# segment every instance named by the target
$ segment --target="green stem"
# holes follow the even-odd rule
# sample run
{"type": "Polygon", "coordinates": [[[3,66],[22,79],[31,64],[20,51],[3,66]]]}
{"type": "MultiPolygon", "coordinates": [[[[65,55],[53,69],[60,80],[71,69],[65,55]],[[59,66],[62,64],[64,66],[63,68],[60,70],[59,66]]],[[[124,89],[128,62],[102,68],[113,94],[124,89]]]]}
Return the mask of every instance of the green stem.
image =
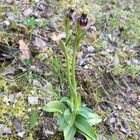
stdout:
{"type": "Polygon", "coordinates": [[[76,61],[77,50],[79,47],[80,40],[79,42],[78,39],[79,36],[77,34],[74,47],[73,51],[72,60],[72,84],[74,91],[74,109],[76,113],[78,109],[78,108],[81,103],[81,99],[79,102],[79,97],[77,91],[76,92],[77,86],[75,75],[75,71],[76,61]]]}
{"type": "Polygon", "coordinates": [[[68,20],[66,18],[65,22],[66,32],[66,41],[65,45],[66,49],[65,51],[66,65],[67,76],[69,87],[69,92],[70,92],[69,96],[71,100],[72,106],[72,110],[75,112],[77,112],[77,110],[80,104],[81,104],[81,100],[80,102],[79,97],[76,90],[77,86],[76,84],[75,73],[76,57],[78,46],[79,48],[80,38],[79,40],[80,34],[82,32],[78,32],[81,31],[78,25],[76,28],[76,38],[73,51],[72,60],[72,64],[71,63],[70,65],[71,60],[69,56],[68,51],[69,46],[68,46],[70,42],[69,37],[70,25],[68,20]],[[71,70],[71,65],[72,65],[72,69],[71,70]]]}
{"type": "Polygon", "coordinates": [[[70,72],[70,65],[68,51],[66,47],[65,59],[66,57],[66,66],[67,76],[69,87],[71,85],[71,81],[70,72]]]}
{"type": "Polygon", "coordinates": [[[71,79],[70,70],[70,61],[68,53],[68,49],[66,47],[65,59],[66,57],[66,66],[67,76],[69,88],[69,96],[71,100],[71,102],[72,108],[70,109],[75,110],[75,102],[74,104],[76,96],[76,92],[73,87],[71,83],[71,79]]]}
{"type": "Polygon", "coordinates": [[[75,72],[76,59],[77,49],[79,47],[79,43],[78,39],[79,35],[79,25],[76,25],[76,35],[75,42],[73,50],[72,61],[72,85],[75,91],[76,91],[76,88],[77,84],[76,86],[75,72]]]}
{"type": "Polygon", "coordinates": [[[72,57],[73,55],[72,62],[72,85],[75,91],[76,91],[76,85],[75,72],[76,59],[77,49],[75,45],[73,52],[73,53],[72,57]]]}

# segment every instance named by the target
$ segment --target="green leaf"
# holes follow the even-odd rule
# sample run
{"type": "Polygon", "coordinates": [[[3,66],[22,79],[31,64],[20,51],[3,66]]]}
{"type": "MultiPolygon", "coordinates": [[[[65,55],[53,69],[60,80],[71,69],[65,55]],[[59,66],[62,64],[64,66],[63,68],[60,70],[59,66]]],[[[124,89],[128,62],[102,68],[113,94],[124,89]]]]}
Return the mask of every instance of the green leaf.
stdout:
{"type": "Polygon", "coordinates": [[[73,140],[74,136],[76,132],[76,128],[74,126],[72,127],[68,125],[64,130],[63,132],[64,134],[64,140],[73,140]]]}
{"type": "Polygon", "coordinates": [[[62,97],[60,100],[61,102],[66,103],[69,105],[70,105],[70,99],[67,97],[62,97]]]}
{"type": "Polygon", "coordinates": [[[71,126],[73,126],[75,119],[76,115],[75,112],[70,112],[69,108],[68,110],[67,108],[64,113],[64,118],[67,123],[71,126]]]}
{"type": "Polygon", "coordinates": [[[34,27],[37,23],[34,17],[29,17],[31,18],[26,18],[24,21],[24,23],[25,25],[34,27]]]}
{"type": "Polygon", "coordinates": [[[32,110],[31,113],[31,115],[29,119],[29,126],[31,130],[36,124],[37,120],[37,114],[35,110],[32,110]]]}
{"type": "Polygon", "coordinates": [[[49,23],[47,19],[41,18],[43,19],[38,19],[40,20],[36,21],[39,26],[42,27],[47,26],[49,23]]]}
{"type": "Polygon", "coordinates": [[[69,108],[72,109],[73,108],[73,104],[72,100],[69,99],[71,98],[66,97],[62,97],[60,100],[61,102],[66,103],[69,108]]]}
{"type": "Polygon", "coordinates": [[[78,92],[75,100],[76,108],[80,108],[79,107],[81,104],[81,97],[79,93],[78,92]]]}
{"type": "Polygon", "coordinates": [[[59,131],[60,131],[64,130],[67,126],[68,124],[64,118],[64,116],[62,115],[58,117],[58,121],[59,129],[58,127],[59,131]]]}
{"type": "Polygon", "coordinates": [[[95,125],[101,122],[102,121],[101,117],[94,112],[94,111],[89,108],[85,107],[79,107],[77,114],[81,115],[82,116],[87,119],[87,120],[90,125],[95,125]]]}
{"type": "Polygon", "coordinates": [[[79,130],[77,130],[77,132],[84,136],[86,139],[87,140],[91,140],[91,138],[81,131],[79,130]]]}
{"type": "Polygon", "coordinates": [[[67,97],[63,97],[59,100],[66,103],[70,101],[71,100],[67,97]]]}
{"type": "Polygon", "coordinates": [[[77,128],[83,133],[89,137],[92,139],[90,140],[95,140],[96,138],[96,134],[95,130],[94,130],[83,116],[79,115],[76,117],[75,123],[74,123],[76,127],[77,128]]]}
{"type": "Polygon", "coordinates": [[[63,114],[63,113],[67,107],[64,105],[65,104],[59,101],[52,101],[50,102],[46,105],[43,107],[43,110],[47,112],[54,112],[58,113],[63,114]]]}
{"type": "Polygon", "coordinates": [[[30,67],[32,64],[32,60],[30,59],[24,59],[23,62],[24,64],[30,67]]]}

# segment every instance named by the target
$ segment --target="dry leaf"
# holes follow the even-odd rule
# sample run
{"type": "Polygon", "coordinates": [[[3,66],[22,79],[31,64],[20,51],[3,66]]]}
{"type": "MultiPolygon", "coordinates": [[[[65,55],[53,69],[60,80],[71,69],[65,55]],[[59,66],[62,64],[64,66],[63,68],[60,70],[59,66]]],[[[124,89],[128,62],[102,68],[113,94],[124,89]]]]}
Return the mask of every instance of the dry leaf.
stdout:
{"type": "Polygon", "coordinates": [[[114,65],[112,66],[116,66],[119,65],[119,58],[117,52],[114,56],[112,64],[114,65]]]}
{"type": "Polygon", "coordinates": [[[63,33],[52,33],[51,38],[51,39],[57,43],[63,38],[65,38],[65,34],[63,33]]]}
{"type": "Polygon", "coordinates": [[[19,46],[20,54],[20,58],[21,60],[30,59],[31,57],[31,53],[27,43],[26,44],[24,40],[19,40],[19,46]]]}

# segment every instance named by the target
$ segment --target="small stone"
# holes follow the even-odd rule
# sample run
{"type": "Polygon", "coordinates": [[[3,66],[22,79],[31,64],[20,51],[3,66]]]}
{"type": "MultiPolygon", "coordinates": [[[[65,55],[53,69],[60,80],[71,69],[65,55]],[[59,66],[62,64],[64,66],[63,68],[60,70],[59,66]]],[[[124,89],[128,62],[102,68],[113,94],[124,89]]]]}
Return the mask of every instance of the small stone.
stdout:
{"type": "Polygon", "coordinates": [[[40,83],[41,82],[35,79],[34,81],[33,79],[33,85],[37,87],[42,87],[42,84],[40,83]]]}
{"type": "Polygon", "coordinates": [[[110,117],[110,121],[111,125],[113,123],[115,123],[115,118],[113,116],[111,119],[110,117]]]}
{"type": "Polygon", "coordinates": [[[13,100],[14,98],[14,94],[10,94],[8,98],[9,98],[9,102],[13,100]]]}
{"type": "Polygon", "coordinates": [[[10,20],[15,20],[16,17],[15,16],[12,12],[8,12],[6,15],[9,21],[10,20]]]}
{"type": "Polygon", "coordinates": [[[139,59],[133,59],[133,64],[137,65],[140,64],[138,60],[139,59]]]}
{"type": "Polygon", "coordinates": [[[133,90],[128,86],[126,91],[128,92],[126,93],[129,93],[133,90]]]}
{"type": "Polygon", "coordinates": [[[3,22],[3,28],[7,28],[10,24],[11,23],[7,20],[3,22]]]}
{"type": "Polygon", "coordinates": [[[112,36],[113,35],[109,34],[108,35],[109,40],[112,40],[112,36]]]}
{"type": "Polygon", "coordinates": [[[15,71],[15,68],[14,68],[10,66],[6,67],[5,69],[1,74],[2,76],[13,75],[15,71]]]}
{"type": "Polygon", "coordinates": [[[119,65],[119,58],[117,54],[118,53],[116,53],[113,58],[112,64],[114,65],[112,66],[116,66],[119,65]]]}
{"type": "Polygon", "coordinates": [[[12,133],[11,129],[7,127],[3,124],[0,124],[0,134],[11,134],[12,133]]]}
{"type": "Polygon", "coordinates": [[[31,96],[27,98],[29,99],[28,100],[29,104],[34,105],[34,104],[38,104],[38,97],[35,97],[31,96]]]}
{"type": "Polygon", "coordinates": [[[32,15],[33,14],[33,10],[30,8],[28,8],[23,11],[23,15],[27,17],[32,15]]]}
{"type": "Polygon", "coordinates": [[[131,93],[130,98],[132,101],[136,101],[138,97],[137,94],[132,94],[131,93]]]}
{"type": "Polygon", "coordinates": [[[89,68],[87,64],[86,66],[85,64],[84,69],[88,69],[89,68]]]}
{"type": "Polygon", "coordinates": [[[81,67],[85,67],[87,64],[87,60],[86,59],[82,59],[80,62],[80,65],[81,67]]]}
{"type": "Polygon", "coordinates": [[[55,29],[57,28],[56,19],[52,18],[54,19],[51,19],[49,23],[49,27],[55,29]]]}
{"type": "Polygon", "coordinates": [[[19,133],[20,132],[22,132],[21,124],[19,120],[17,118],[13,118],[12,121],[13,129],[14,127],[15,131],[19,133]]]}
{"type": "Polygon", "coordinates": [[[11,0],[6,0],[5,2],[9,4],[11,4],[15,1],[11,0]]]}
{"type": "Polygon", "coordinates": [[[22,94],[22,92],[17,92],[16,94],[15,92],[15,97],[18,98],[20,98],[22,94]]]}
{"type": "Polygon", "coordinates": [[[90,53],[93,53],[95,50],[93,46],[88,46],[87,50],[89,54],[90,53]]]}
{"type": "Polygon", "coordinates": [[[35,40],[34,42],[33,40],[34,47],[35,45],[38,49],[42,48],[46,48],[47,46],[46,42],[40,38],[36,37],[35,40]]]}
{"type": "Polygon", "coordinates": [[[23,137],[25,133],[24,131],[20,132],[18,134],[19,137],[23,138],[23,137]]]}
{"type": "Polygon", "coordinates": [[[116,107],[120,110],[123,108],[121,107],[123,106],[119,105],[116,107]]]}

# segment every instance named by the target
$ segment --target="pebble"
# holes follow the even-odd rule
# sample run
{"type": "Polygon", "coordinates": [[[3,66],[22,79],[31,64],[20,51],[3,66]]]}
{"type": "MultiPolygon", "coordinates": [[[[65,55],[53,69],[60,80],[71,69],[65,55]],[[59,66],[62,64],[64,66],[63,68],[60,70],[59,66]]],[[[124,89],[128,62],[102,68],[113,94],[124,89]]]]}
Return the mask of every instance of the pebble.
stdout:
{"type": "Polygon", "coordinates": [[[93,53],[95,50],[93,46],[88,46],[87,50],[89,54],[90,53],[93,53]]]}
{"type": "Polygon", "coordinates": [[[7,127],[3,124],[0,124],[0,134],[11,134],[12,133],[11,129],[7,127]]]}
{"type": "Polygon", "coordinates": [[[16,118],[14,118],[13,117],[12,122],[13,127],[17,133],[22,132],[21,122],[16,118]]]}
{"type": "Polygon", "coordinates": [[[35,46],[39,49],[44,48],[48,48],[46,42],[40,38],[36,37],[34,41],[33,42],[34,46],[35,46]]]}
{"type": "Polygon", "coordinates": [[[33,85],[37,87],[42,87],[42,86],[41,82],[36,79],[33,80],[33,85]]]}
{"type": "Polygon", "coordinates": [[[6,19],[3,23],[3,28],[7,28],[10,24],[11,23],[7,20],[6,19]]]}
{"type": "Polygon", "coordinates": [[[19,137],[23,138],[23,137],[25,133],[24,131],[20,132],[18,134],[19,137]]]}
{"type": "Polygon", "coordinates": [[[31,16],[33,14],[33,10],[30,8],[28,8],[23,11],[23,15],[27,17],[31,16]]]}
{"type": "Polygon", "coordinates": [[[28,100],[29,104],[34,105],[34,104],[38,104],[38,97],[35,97],[31,96],[27,98],[29,99],[28,100]]]}

